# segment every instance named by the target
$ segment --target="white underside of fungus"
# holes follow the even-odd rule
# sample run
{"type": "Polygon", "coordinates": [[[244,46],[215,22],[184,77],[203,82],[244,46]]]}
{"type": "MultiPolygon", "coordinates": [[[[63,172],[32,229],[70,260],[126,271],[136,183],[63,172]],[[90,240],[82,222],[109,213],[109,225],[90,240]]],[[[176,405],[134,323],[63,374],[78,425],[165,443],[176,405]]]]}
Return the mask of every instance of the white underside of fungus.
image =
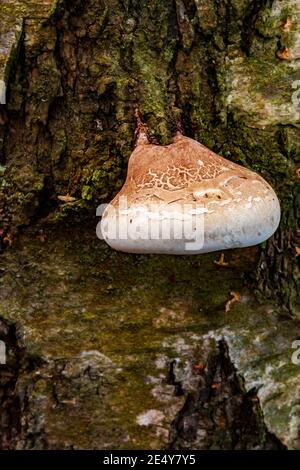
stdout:
{"type": "Polygon", "coordinates": [[[178,133],[175,137],[173,143],[167,146],[150,145],[144,135],[139,141],[129,160],[127,179],[122,189],[104,211],[101,223],[102,236],[111,247],[121,251],[135,253],[195,254],[259,244],[269,238],[277,229],[280,219],[280,207],[276,194],[267,182],[257,174],[214,153],[201,144],[178,133]]]}

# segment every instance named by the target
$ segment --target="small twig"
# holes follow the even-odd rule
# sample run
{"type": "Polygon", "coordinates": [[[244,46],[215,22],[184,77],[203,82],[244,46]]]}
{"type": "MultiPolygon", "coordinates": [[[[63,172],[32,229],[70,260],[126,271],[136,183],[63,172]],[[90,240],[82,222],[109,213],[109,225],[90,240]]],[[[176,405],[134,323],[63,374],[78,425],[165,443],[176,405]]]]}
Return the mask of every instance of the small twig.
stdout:
{"type": "Polygon", "coordinates": [[[183,135],[184,135],[184,128],[181,114],[180,113],[177,117],[176,122],[177,128],[179,133],[183,135]]]}
{"type": "Polygon", "coordinates": [[[225,306],[225,310],[226,314],[230,310],[232,305],[237,302],[241,300],[241,295],[240,293],[235,291],[231,291],[230,294],[232,297],[231,299],[226,302],[225,306]]]}
{"type": "Polygon", "coordinates": [[[145,145],[149,144],[148,134],[148,130],[146,125],[142,122],[139,110],[136,107],[135,114],[136,119],[137,125],[136,123],[135,138],[135,146],[141,145],[145,145]]]}

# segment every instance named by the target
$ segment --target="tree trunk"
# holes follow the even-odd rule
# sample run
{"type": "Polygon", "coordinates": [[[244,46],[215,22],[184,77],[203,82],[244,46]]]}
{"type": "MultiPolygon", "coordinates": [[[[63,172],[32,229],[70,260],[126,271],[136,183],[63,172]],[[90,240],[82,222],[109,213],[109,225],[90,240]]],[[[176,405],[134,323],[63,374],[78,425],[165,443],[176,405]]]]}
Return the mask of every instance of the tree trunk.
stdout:
{"type": "MultiPolygon", "coordinates": [[[[299,211],[300,125],[300,0],[151,0],[42,0],[31,3],[5,0],[1,6],[0,47],[0,81],[2,101],[0,108],[1,213],[3,258],[12,273],[22,271],[12,307],[9,294],[10,275],[5,268],[2,318],[7,332],[17,320],[29,338],[20,346],[21,337],[4,334],[14,338],[12,371],[23,360],[23,375],[7,379],[5,391],[20,395],[2,399],[7,417],[11,415],[12,403],[19,402],[19,413],[13,441],[9,425],[2,437],[2,447],[44,448],[103,447],[106,440],[112,447],[175,446],[191,448],[262,448],[299,447],[300,438],[294,430],[287,431],[289,415],[296,405],[289,395],[269,406],[267,398],[255,390],[258,382],[268,383],[266,373],[244,362],[243,350],[254,360],[261,359],[263,351],[253,352],[254,337],[249,333],[253,327],[272,357],[273,338],[266,332],[282,320],[284,333],[274,344],[290,369],[289,349],[299,327],[286,315],[299,318],[299,259],[296,255],[300,245],[299,211]],[[260,247],[228,253],[233,268],[218,270],[211,255],[197,257],[193,260],[169,260],[113,254],[88,235],[81,225],[86,224],[90,235],[97,205],[110,200],[124,183],[128,158],[133,149],[136,107],[147,125],[152,143],[168,144],[180,124],[185,135],[192,137],[228,159],[257,171],[272,185],[280,198],[282,215],[280,227],[274,237],[260,247]],[[89,407],[85,400],[104,370],[109,372],[103,386],[106,406],[120,408],[115,383],[119,365],[128,381],[122,390],[125,400],[143,396],[153,374],[142,362],[119,361],[116,347],[112,364],[105,336],[92,341],[82,324],[84,351],[104,350],[105,356],[92,355],[90,367],[97,378],[85,384],[84,364],[76,376],[76,357],[83,349],[76,344],[75,318],[61,319],[64,328],[73,330],[69,345],[45,343],[41,324],[52,330],[59,318],[59,303],[64,302],[62,311],[70,309],[66,300],[55,303],[56,296],[76,296],[75,284],[87,283],[86,292],[94,293],[96,256],[91,262],[86,243],[99,257],[103,295],[112,292],[112,311],[125,303],[124,357],[129,361],[137,352],[126,344],[147,330],[148,314],[136,319],[138,334],[134,333],[131,309],[140,317],[121,287],[121,300],[115,290],[124,283],[127,289],[157,286],[154,272],[160,281],[158,300],[147,293],[147,301],[160,312],[161,324],[155,326],[173,330],[182,319],[180,312],[193,311],[188,339],[183,331],[175,341],[188,341],[187,354],[182,345],[162,354],[151,342],[138,347],[145,361],[161,362],[167,371],[163,388],[157,381],[143,408],[131,408],[133,424],[119,411],[120,431],[114,433],[107,423],[111,417],[97,402],[90,435],[84,438],[74,427],[86,426],[89,407]],[[260,305],[253,300],[224,321],[221,311],[232,287],[243,290],[245,303],[255,288],[260,305]],[[42,308],[54,308],[57,316],[36,319],[31,299],[38,294],[26,279],[53,295],[42,308]],[[79,396],[76,424],[63,432],[62,423],[75,391],[79,396]],[[168,415],[154,402],[155,392],[157,401],[169,400],[174,410],[168,415]],[[59,258],[65,238],[77,249],[66,248],[66,262],[59,258]],[[289,403],[280,425],[272,415],[289,403]],[[57,386],[55,392],[48,389],[46,374],[51,373],[57,386]],[[198,410],[206,404],[217,415],[212,422],[206,413],[198,410]],[[58,284],[56,271],[62,270],[65,262],[70,270],[58,284]],[[48,259],[45,244],[55,247],[57,259],[48,259]],[[46,424],[32,424],[37,413],[47,415],[46,424]],[[184,293],[192,272],[199,283],[184,293]],[[39,370],[41,384],[35,384],[32,369],[39,370]],[[174,370],[174,354],[179,356],[182,366],[174,370]],[[74,198],[64,204],[58,198],[67,194],[74,198]],[[235,396],[234,405],[229,411],[225,401],[235,396]],[[150,425],[135,430],[136,423],[145,423],[149,417],[150,425]],[[45,408],[53,401],[56,407],[53,415],[45,408]],[[37,404],[39,393],[47,397],[46,402],[37,404]],[[31,262],[42,275],[30,273],[31,262]],[[251,426],[247,431],[242,422],[250,418],[251,426]],[[41,261],[35,259],[36,250],[42,250],[41,261]],[[78,280],[67,277],[78,269],[78,280]],[[166,433],[157,430],[164,419],[166,433]],[[207,285],[206,268],[210,274],[211,287],[207,285]],[[21,398],[22,392],[27,398],[27,410],[21,398]],[[105,438],[96,440],[100,429],[105,438]],[[241,337],[240,345],[235,342],[234,335],[241,337]],[[182,424],[187,419],[190,434],[182,424]],[[24,258],[24,263],[17,258],[18,251],[24,258]],[[20,386],[14,393],[14,379],[20,386]],[[116,265],[122,266],[120,278],[116,265]],[[22,315],[15,309],[21,304],[22,315]],[[196,328],[196,340],[191,339],[196,328]]],[[[297,375],[293,369],[285,379],[273,377],[276,389],[295,382],[297,375]]],[[[115,332],[108,320],[103,320],[108,337],[114,338],[115,332]]],[[[157,343],[170,342],[170,332],[157,335],[157,343]]],[[[91,308],[87,293],[81,309],[91,308]]],[[[279,365],[268,358],[274,369],[279,365]]]]}

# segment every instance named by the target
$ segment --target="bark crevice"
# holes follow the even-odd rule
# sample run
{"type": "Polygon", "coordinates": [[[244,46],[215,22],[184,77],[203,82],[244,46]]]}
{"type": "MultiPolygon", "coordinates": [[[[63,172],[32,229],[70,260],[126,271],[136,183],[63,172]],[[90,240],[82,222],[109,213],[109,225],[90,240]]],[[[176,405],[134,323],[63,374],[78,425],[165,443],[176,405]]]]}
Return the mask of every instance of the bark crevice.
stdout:
{"type": "MultiPolygon", "coordinates": [[[[198,388],[194,391],[188,393],[183,407],[178,414],[172,425],[170,440],[170,449],[220,449],[225,450],[248,449],[269,449],[276,450],[286,448],[273,434],[269,432],[264,422],[256,389],[245,391],[242,381],[230,359],[227,343],[223,340],[218,342],[217,350],[208,355],[206,363],[201,364],[201,368],[195,369],[200,375],[198,388]]],[[[178,384],[174,378],[173,385],[178,389],[178,384]]]]}

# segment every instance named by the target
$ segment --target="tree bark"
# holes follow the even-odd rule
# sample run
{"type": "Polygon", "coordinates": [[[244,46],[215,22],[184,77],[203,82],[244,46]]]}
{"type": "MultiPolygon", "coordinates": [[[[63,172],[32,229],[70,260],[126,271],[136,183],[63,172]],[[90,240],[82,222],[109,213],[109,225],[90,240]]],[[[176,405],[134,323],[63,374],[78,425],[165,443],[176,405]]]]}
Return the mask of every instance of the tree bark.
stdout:
{"type": "MultiPolygon", "coordinates": [[[[259,267],[259,286],[270,295],[276,294],[282,303],[295,315],[299,294],[296,289],[299,278],[295,249],[299,242],[297,223],[299,216],[299,196],[296,192],[299,160],[299,104],[296,96],[300,54],[298,30],[300,19],[299,2],[238,1],[210,2],[187,0],[143,2],[125,1],[57,2],[49,17],[42,21],[26,19],[18,57],[11,70],[8,88],[8,103],[2,110],[3,117],[1,162],[7,166],[5,191],[8,199],[5,216],[11,218],[14,226],[31,223],[57,209],[57,195],[69,193],[79,200],[76,209],[89,203],[91,207],[112,197],[123,183],[127,161],[132,149],[135,125],[134,110],[138,106],[153,141],[166,145],[176,130],[180,117],[185,133],[232,160],[256,170],[272,184],[281,199],[282,219],[280,229],[263,251],[259,267]]],[[[35,18],[42,11],[43,2],[35,6],[35,18]]]]}
{"type": "MultiPolygon", "coordinates": [[[[0,59],[0,78],[6,87],[6,103],[0,106],[0,205],[2,249],[11,247],[20,229],[36,227],[40,234],[50,226],[60,229],[71,220],[84,221],[91,219],[98,204],[110,201],[123,184],[128,160],[134,146],[135,112],[137,107],[148,129],[150,141],[167,145],[180,125],[185,134],[199,141],[214,151],[261,174],[274,188],[280,199],[282,214],[280,227],[274,236],[262,246],[249,252],[252,260],[243,270],[263,301],[276,298],[284,311],[299,319],[299,278],[300,214],[299,174],[300,162],[300,5],[299,0],[85,0],[40,1],[25,7],[22,1],[16,2],[20,7],[10,11],[11,2],[6,2],[1,14],[5,20],[0,28],[0,41],[6,41],[6,48],[0,59]],[[8,33],[18,31],[18,44],[7,44],[8,33]],[[58,196],[73,196],[74,202],[62,205],[58,196]]],[[[265,429],[255,411],[251,418],[255,436],[263,429],[266,445],[280,446],[265,429]]],[[[235,439],[231,436],[222,447],[231,448],[235,439]]],[[[178,443],[182,437],[174,432],[173,441],[178,443]]],[[[177,431],[183,413],[177,417],[177,431]]],[[[247,397],[245,408],[249,412],[247,397]]]]}

